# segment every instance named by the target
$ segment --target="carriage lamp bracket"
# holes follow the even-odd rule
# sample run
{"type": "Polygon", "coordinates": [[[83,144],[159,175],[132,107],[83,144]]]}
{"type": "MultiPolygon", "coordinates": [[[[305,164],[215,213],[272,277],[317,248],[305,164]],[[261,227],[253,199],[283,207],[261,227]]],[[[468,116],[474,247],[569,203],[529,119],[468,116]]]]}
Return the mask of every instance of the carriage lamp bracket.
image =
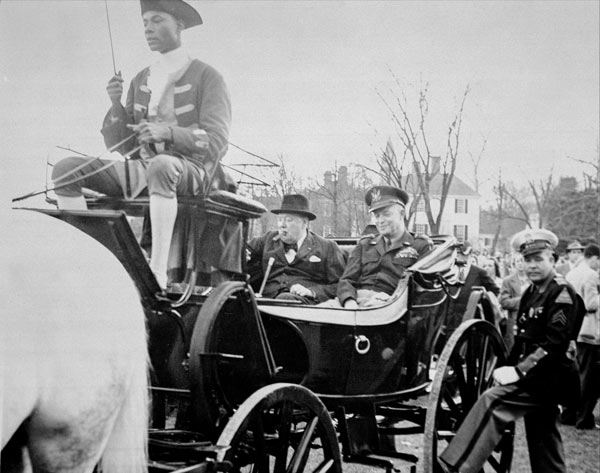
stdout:
{"type": "Polygon", "coordinates": [[[369,352],[370,348],[370,341],[366,336],[361,334],[362,335],[355,335],[355,349],[358,354],[363,355],[369,352]]]}

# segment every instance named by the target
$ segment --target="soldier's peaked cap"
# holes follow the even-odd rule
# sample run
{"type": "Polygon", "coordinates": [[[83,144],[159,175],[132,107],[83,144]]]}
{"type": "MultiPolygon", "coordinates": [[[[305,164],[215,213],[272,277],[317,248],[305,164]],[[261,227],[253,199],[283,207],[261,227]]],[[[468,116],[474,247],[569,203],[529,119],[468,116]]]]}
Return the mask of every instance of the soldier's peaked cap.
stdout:
{"type": "Polygon", "coordinates": [[[408,194],[404,190],[391,186],[374,186],[365,194],[365,201],[371,212],[388,206],[394,204],[398,204],[405,207],[408,202],[409,198],[408,194]]]}
{"type": "Polygon", "coordinates": [[[140,0],[141,6],[141,11],[142,15],[148,11],[156,11],[168,13],[176,19],[182,21],[185,29],[202,24],[202,19],[197,10],[187,3],[182,0],[140,0]]]}
{"type": "Polygon", "coordinates": [[[527,229],[518,233],[512,238],[511,245],[514,251],[518,251],[525,256],[540,252],[546,249],[553,251],[558,244],[558,237],[551,231],[544,229],[534,229],[536,230],[527,229]]]}

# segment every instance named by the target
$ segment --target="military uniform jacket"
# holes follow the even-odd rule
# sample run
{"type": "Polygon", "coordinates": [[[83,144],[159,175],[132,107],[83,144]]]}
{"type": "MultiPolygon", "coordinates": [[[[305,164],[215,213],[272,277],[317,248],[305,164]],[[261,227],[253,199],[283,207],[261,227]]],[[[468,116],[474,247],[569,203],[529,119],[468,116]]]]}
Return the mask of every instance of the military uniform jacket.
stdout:
{"type": "Polygon", "coordinates": [[[392,295],[395,290],[407,267],[411,266],[422,255],[430,249],[431,241],[425,237],[413,237],[409,232],[405,232],[401,239],[387,249],[382,235],[369,235],[360,240],[351,254],[337,289],[337,296],[342,305],[349,299],[357,299],[357,289],[368,289],[392,295]]]}
{"type": "MultiPolygon", "coordinates": [[[[260,266],[259,275],[261,280],[267,269],[269,258],[273,256],[274,260],[263,294],[266,297],[274,297],[283,292],[288,292],[292,285],[298,283],[315,292],[316,303],[334,298],[338,281],[344,270],[344,257],[342,251],[334,241],[323,238],[309,231],[291,264],[287,261],[283,244],[277,231],[272,231],[260,237],[251,240],[248,244],[248,248],[251,254],[249,268],[260,266]]],[[[253,276],[258,280],[256,271],[253,276]]]]}
{"type": "MultiPolygon", "coordinates": [[[[165,152],[187,158],[194,163],[202,165],[207,161],[215,162],[227,151],[231,112],[230,97],[222,76],[212,67],[194,58],[174,84],[174,111],[177,121],[177,126],[173,126],[173,142],[168,144],[165,152]]],[[[150,92],[147,85],[150,70],[148,66],[137,74],[131,82],[127,97],[126,106],[118,105],[111,108],[105,117],[102,130],[106,146],[111,147],[124,139],[132,133],[126,124],[136,124],[146,117],[150,96],[150,92]]],[[[138,144],[132,139],[116,150],[124,154],[138,144]]]]}
{"type": "Polygon", "coordinates": [[[581,303],[575,291],[562,277],[553,274],[539,286],[532,284],[523,292],[517,315],[517,333],[514,346],[509,356],[508,364],[516,366],[522,377],[518,382],[527,391],[538,394],[550,402],[568,399],[577,393],[570,392],[570,388],[578,388],[579,382],[575,363],[567,357],[566,353],[570,342],[574,337],[581,315],[581,303]]]}

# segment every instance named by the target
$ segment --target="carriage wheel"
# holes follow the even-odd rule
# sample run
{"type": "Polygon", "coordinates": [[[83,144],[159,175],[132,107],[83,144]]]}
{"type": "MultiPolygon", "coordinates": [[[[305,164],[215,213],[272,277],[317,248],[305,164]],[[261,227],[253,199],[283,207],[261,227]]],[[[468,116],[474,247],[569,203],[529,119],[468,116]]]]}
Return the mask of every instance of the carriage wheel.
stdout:
{"type": "MultiPolygon", "coordinates": [[[[473,319],[462,323],[449,339],[438,361],[429,399],[425,423],[423,451],[423,473],[435,473],[439,471],[438,458],[454,435],[470,409],[483,392],[491,386],[493,381],[492,375],[495,368],[502,365],[506,359],[506,348],[499,333],[492,324],[484,320],[473,319]]],[[[509,472],[513,450],[513,428],[511,426],[488,461],[486,471],[509,472]]]]}
{"type": "Polygon", "coordinates": [[[318,473],[341,473],[341,458],[339,444],[331,417],[325,406],[310,390],[298,385],[283,383],[277,383],[260,389],[250,396],[239,408],[231,418],[223,430],[216,444],[221,450],[218,460],[231,462],[234,472],[246,471],[256,473],[300,473],[304,471],[318,473]]]}

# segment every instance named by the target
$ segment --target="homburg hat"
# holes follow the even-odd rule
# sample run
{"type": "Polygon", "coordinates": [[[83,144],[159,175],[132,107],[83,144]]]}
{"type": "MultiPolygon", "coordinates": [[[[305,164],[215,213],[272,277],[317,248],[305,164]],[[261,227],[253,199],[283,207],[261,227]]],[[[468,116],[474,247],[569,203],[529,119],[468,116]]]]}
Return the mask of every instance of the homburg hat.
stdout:
{"type": "Polygon", "coordinates": [[[141,11],[142,15],[148,11],[158,11],[168,13],[176,19],[182,21],[185,29],[202,24],[202,19],[197,10],[187,3],[182,0],[140,0],[141,6],[141,11]]]}
{"type": "Polygon", "coordinates": [[[309,203],[307,198],[300,194],[289,194],[283,196],[282,204],[280,208],[271,210],[272,213],[277,214],[297,214],[306,217],[310,220],[316,219],[316,215],[309,210],[309,203]]]}
{"type": "Polygon", "coordinates": [[[580,241],[574,240],[567,245],[566,252],[577,250],[584,251],[585,247],[579,242],[580,241]]]}
{"type": "Polygon", "coordinates": [[[554,251],[558,244],[558,237],[551,231],[544,229],[537,229],[533,230],[529,229],[518,233],[512,238],[511,245],[514,251],[519,252],[525,256],[540,252],[547,249],[554,251]]]}
{"type": "Polygon", "coordinates": [[[391,186],[374,186],[365,194],[365,201],[371,212],[394,204],[398,204],[405,207],[409,199],[408,194],[403,190],[399,188],[391,186]]]}

